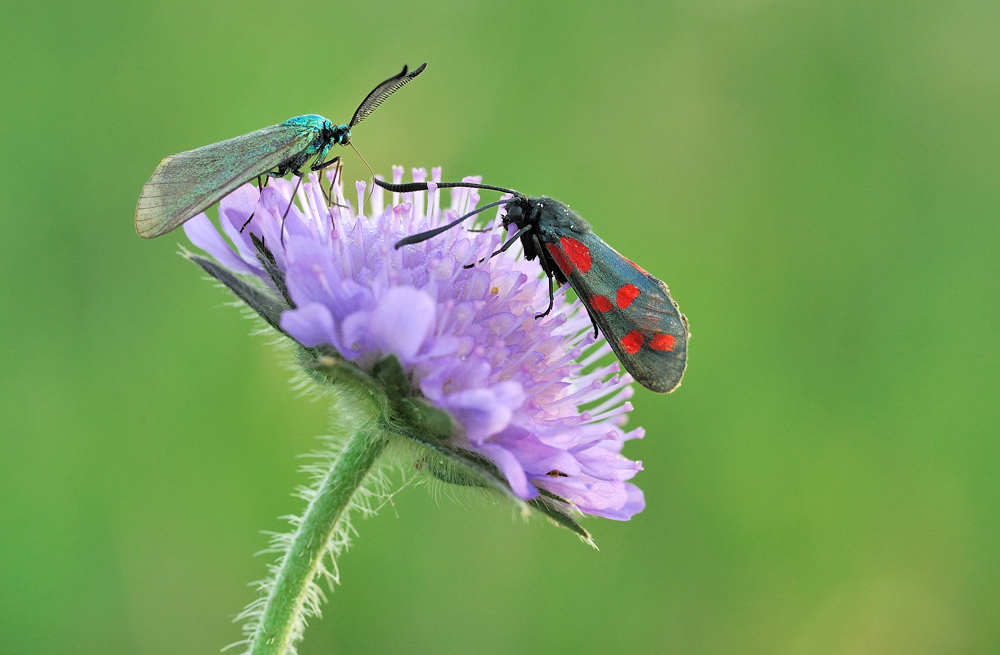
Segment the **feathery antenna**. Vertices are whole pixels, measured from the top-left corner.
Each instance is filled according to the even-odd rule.
[[[389,78],[378,85],[373,89],[358,107],[349,125],[351,129],[366,118],[379,107],[386,98],[417,76],[426,68],[428,64],[424,63],[412,72],[408,73],[408,67],[404,65],[402,72],[395,76]]]

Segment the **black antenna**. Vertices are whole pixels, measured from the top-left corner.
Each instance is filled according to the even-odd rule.
[[[511,194],[518,198],[526,197],[518,191],[496,186],[472,183],[458,182],[442,182],[440,183],[434,183],[436,188],[470,188],[490,190]],[[409,193],[417,191],[427,191],[429,187],[427,182],[416,182],[401,184],[388,183],[375,177],[374,181],[378,186],[395,193]]]
[[[348,127],[352,128],[362,121],[381,105],[386,98],[417,76],[425,69],[427,64],[425,62],[411,73],[407,73],[408,69],[405,64],[401,73],[382,82],[373,89],[358,107]]]
[[[448,224],[423,232],[405,237],[396,243],[394,247],[398,249],[403,246],[418,243],[434,237],[456,226],[465,220],[486,210],[499,205],[515,202],[517,198],[508,198],[499,200],[488,204],[464,215]]]

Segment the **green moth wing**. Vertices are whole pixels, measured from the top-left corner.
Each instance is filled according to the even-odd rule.
[[[243,183],[277,168],[291,157],[307,148],[317,136],[316,130],[287,124],[287,122],[268,127],[237,137],[164,158],[143,188],[136,208],[135,225],[137,233],[144,238],[154,238],[170,231],[211,206]]]

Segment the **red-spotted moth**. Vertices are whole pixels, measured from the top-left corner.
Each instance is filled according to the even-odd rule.
[[[537,319],[547,315],[554,305],[554,284],[569,283],[584,304],[596,329],[601,331],[625,368],[640,384],[656,392],[667,393],[679,387],[687,362],[688,321],[671,297],[665,284],[618,253],[592,231],[588,222],[562,202],[546,197],[529,197],[511,189],[481,184],[447,182],[435,184],[437,188],[455,187],[485,189],[506,193],[513,196],[484,206],[440,227],[404,238],[395,244],[396,248],[426,240],[491,207],[505,205],[504,228],[514,225],[517,230],[491,257],[502,253],[520,239],[527,260],[538,259],[549,281],[549,306]],[[376,179],[378,185],[392,192],[403,193],[428,190],[428,183],[392,184]]]

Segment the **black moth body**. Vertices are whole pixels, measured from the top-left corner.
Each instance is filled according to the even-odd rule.
[[[528,260],[538,259],[549,282],[549,306],[537,318],[547,315],[553,307],[554,285],[569,283],[584,304],[596,328],[600,330],[627,371],[644,387],[659,393],[669,393],[679,386],[687,364],[688,321],[671,297],[665,284],[617,252],[593,232],[588,222],[562,202],[546,197],[531,197],[500,187],[467,183],[437,183],[438,188],[461,187],[495,190],[514,196],[484,206],[446,225],[404,238],[396,244],[397,248],[431,238],[489,207],[504,205],[503,227],[509,232],[512,224],[518,231],[490,256],[499,255],[519,239]],[[427,190],[427,183],[392,184],[376,179],[378,185],[392,192],[404,193]]]

